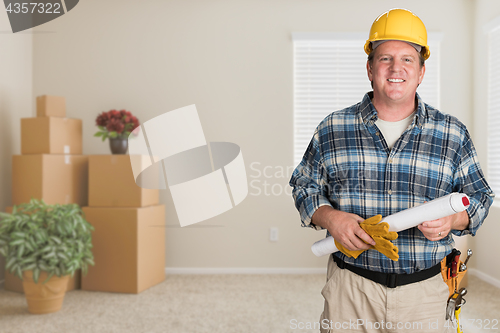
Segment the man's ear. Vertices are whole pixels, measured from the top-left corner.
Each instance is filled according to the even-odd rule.
[[[368,60],[366,66],[367,70],[367,74],[370,82],[371,80],[372,82],[372,70],[369,62]]]
[[[425,72],[425,63],[420,70],[419,79],[418,83],[419,83],[420,85],[423,80]]]

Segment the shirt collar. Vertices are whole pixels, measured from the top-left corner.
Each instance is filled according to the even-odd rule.
[[[373,105],[371,101],[373,97],[373,91],[372,91],[365,94],[362,101],[359,106],[358,111],[360,114],[363,121],[366,125],[373,125],[378,118],[377,111]],[[412,125],[415,125],[421,128],[427,115],[427,111],[424,103],[417,92],[416,94],[417,104],[417,108]]]

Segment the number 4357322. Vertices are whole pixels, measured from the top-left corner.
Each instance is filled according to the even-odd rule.
[[[9,3],[5,10],[9,13],[29,13],[50,14],[61,14],[61,7],[60,3],[13,3],[15,4]]]
[[[471,328],[481,329],[486,330],[499,330],[499,325],[498,327],[499,322],[498,319],[482,319],[484,320],[478,319],[465,319],[460,321],[460,322],[464,329]],[[451,327],[456,330],[457,323],[454,321],[450,323],[452,324],[445,324],[445,327]]]

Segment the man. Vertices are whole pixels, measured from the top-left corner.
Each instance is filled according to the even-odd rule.
[[[486,216],[494,195],[484,179],[473,144],[465,126],[456,118],[442,113],[422,101],[415,91],[425,75],[425,61],[430,55],[425,27],[420,19],[408,10],[394,9],[379,16],[373,24],[365,48],[368,58],[366,72],[374,90],[366,94],[360,103],[330,114],[318,126],[300,164],[295,170],[290,181],[296,206],[300,213],[303,226],[327,230],[345,251],[365,250],[356,259],[338,251],[329,258],[327,282],[322,292],[325,299],[325,308],[320,320],[321,332],[357,332],[384,331],[441,332],[446,331],[445,313],[449,290],[440,273],[440,262],[453,250],[454,242],[451,234],[458,235],[475,234]],[[399,260],[391,260],[381,253],[370,248],[377,243],[359,225],[366,219],[378,214],[386,216],[445,195],[452,192],[462,192],[469,196],[471,203],[467,211],[433,221],[427,221],[416,227],[398,233],[398,237],[392,242],[399,250]]]

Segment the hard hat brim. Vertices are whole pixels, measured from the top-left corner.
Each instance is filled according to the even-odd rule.
[[[421,52],[422,56],[426,61],[430,56],[430,51],[428,45],[423,45],[416,43],[413,41],[406,40],[399,38],[384,38],[382,39],[367,40],[364,46],[364,50],[367,55],[368,55],[373,51],[372,46],[372,42],[374,41],[389,40],[396,40],[403,41],[409,43],[414,43],[423,47],[422,48]]]

